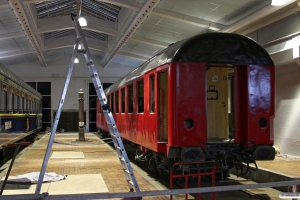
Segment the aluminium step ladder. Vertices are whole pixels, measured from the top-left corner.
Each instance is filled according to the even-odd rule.
[[[129,187],[131,192],[135,191],[139,193],[140,191],[130,163],[122,141],[110,109],[103,89],[97,71],[95,67],[82,30],[80,25],[78,19],[77,15],[71,13],[71,18],[74,25],[77,37],[69,67],[69,69],[65,84],[59,104],[51,134],[48,143],[44,159],[37,184],[35,193],[40,194],[41,187],[45,173],[54,138],[62,108],[73,69],[74,64],[74,60],[76,57],[78,52],[83,53],[86,60],[87,66],[91,76],[94,85],[96,90],[97,95],[101,105],[110,133],[112,139],[120,161],[122,167]],[[78,49],[79,45],[81,45],[81,50]]]

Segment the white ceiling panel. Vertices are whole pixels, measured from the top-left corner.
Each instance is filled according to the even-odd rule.
[[[31,60],[26,57],[28,56],[24,55],[18,55],[20,56],[16,56],[10,57],[5,59],[8,64],[9,62],[9,65],[15,65],[24,63],[29,62],[31,62]],[[1,59],[0,61],[1,63]],[[26,70],[25,68],[24,70]]]
[[[125,43],[127,44],[124,44],[121,50],[121,51],[126,52],[130,52],[138,43],[138,42],[133,40],[129,40]]]
[[[161,47],[153,46],[140,42],[130,51],[130,53],[146,57],[149,57],[150,54],[150,57],[154,56],[154,55],[164,49]]]
[[[33,54],[27,54],[25,55],[30,62],[34,61],[38,61],[38,57],[35,53]]]
[[[141,65],[144,61],[139,60],[134,58],[126,57],[125,57],[118,62],[118,63],[122,65],[134,67],[132,68],[135,68]]]
[[[12,52],[16,51],[20,51],[22,50],[20,46],[16,43],[14,39],[9,39],[7,40],[1,40],[0,43],[1,48],[0,49],[0,54]]]
[[[188,37],[190,37],[196,34],[198,34],[206,30],[197,26],[193,26],[189,24],[184,23],[169,19],[163,18],[156,16],[149,16],[145,22],[145,26],[143,23],[141,26],[135,33],[135,35],[159,41],[162,41],[168,43],[173,43]],[[149,25],[152,24],[152,26]]]
[[[20,49],[25,50],[29,50],[27,49],[33,50],[33,49],[29,41],[26,37],[20,37],[22,38],[17,38],[13,39],[20,48]]]
[[[117,55],[112,58],[111,62],[114,63],[119,63],[125,56],[117,54]]]

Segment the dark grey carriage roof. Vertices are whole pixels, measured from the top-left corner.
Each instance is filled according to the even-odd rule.
[[[35,90],[30,86],[26,83],[20,78],[12,72],[2,65],[0,63],[0,74],[1,74],[18,85],[19,85],[23,88],[40,98],[42,98],[41,94]]]
[[[216,64],[252,65],[275,66],[270,56],[266,51],[266,50],[253,40],[247,37],[238,34],[214,32],[215,33],[207,33],[198,35],[178,42],[170,46],[147,61],[111,86],[106,90],[106,94],[114,91],[118,88],[135,79],[143,75],[149,71],[161,65],[173,62],[205,63]]]

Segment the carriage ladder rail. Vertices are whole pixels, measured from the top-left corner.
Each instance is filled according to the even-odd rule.
[[[102,109],[109,129],[110,133],[112,139],[117,153],[126,179],[131,193],[134,191],[138,193],[140,192],[140,190],[135,177],[121,138],[116,125],[107,101],[101,82],[94,64],[84,36],[83,32],[79,23],[77,15],[71,13],[71,18],[74,25],[77,37],[69,67],[69,71],[66,80],[55,118],[53,128],[49,139],[48,144],[44,158],[37,185],[35,193],[38,194],[40,193],[41,187],[45,173],[51,150],[54,138],[62,108],[65,98],[67,90],[70,80],[74,65],[74,60],[78,53],[84,53],[84,55],[87,65],[90,74]],[[79,45],[82,45],[80,50]]]
[[[96,68],[94,64],[82,30],[78,20],[78,16],[71,14],[72,19],[78,39],[81,39],[81,48],[84,50],[78,51],[83,53],[92,79],[94,84],[95,89],[99,100],[100,100],[100,104],[108,126],[109,128],[110,134],[114,144],[117,153],[125,176],[129,187],[131,192],[135,191],[140,193],[140,191],[129,160],[119,133],[113,116],[110,108],[99,77]]]

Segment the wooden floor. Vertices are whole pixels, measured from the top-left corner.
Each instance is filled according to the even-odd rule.
[[[116,153],[109,145],[103,143],[98,137],[91,133],[86,133],[85,138],[93,142],[77,142],[78,134],[65,133],[63,134],[58,133],[55,137],[46,171],[47,172],[54,172],[61,175],[67,174],[68,175],[80,175],[84,174],[88,175],[93,174],[101,174],[108,190],[111,193],[128,192],[129,190],[122,168]],[[49,135],[43,135],[40,140],[37,141],[28,148],[22,152],[16,160],[11,171],[10,176],[20,175],[32,172],[40,172],[46,148],[48,143]],[[168,189],[166,188],[159,188],[145,177],[142,176],[133,165],[132,165],[139,187],[141,191],[148,191],[162,189]],[[83,152],[85,158],[51,158],[52,154],[56,152],[66,152],[66,151],[71,153],[78,152]],[[142,199],[170,199],[165,196],[157,197],[146,197]],[[89,187],[88,181],[85,186],[83,183],[82,187]]]

